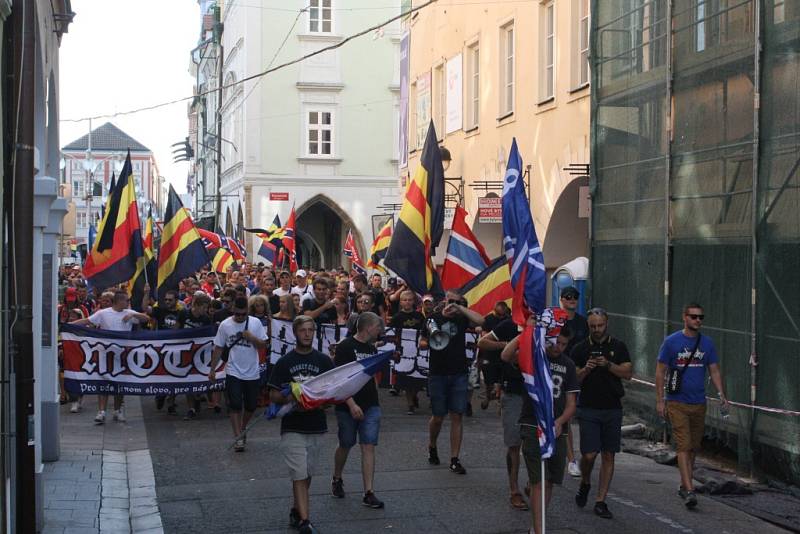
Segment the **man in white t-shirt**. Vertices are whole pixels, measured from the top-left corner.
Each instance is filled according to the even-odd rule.
[[[295,286],[291,288],[291,293],[299,295],[301,299],[301,303],[307,298],[313,298],[313,291],[312,286],[308,284],[308,275],[306,271],[300,268],[295,275]]]
[[[246,436],[241,436],[256,408],[260,386],[259,349],[267,348],[267,332],[259,319],[249,316],[247,298],[237,297],[233,304],[233,315],[220,323],[214,342],[215,347],[211,359],[209,379],[212,383],[216,378],[216,368],[224,348],[230,347],[228,358],[225,368],[226,376],[225,382],[229,413],[236,442],[233,449],[238,453],[245,450]]]
[[[103,330],[116,331],[131,331],[135,324],[146,324],[150,317],[129,308],[130,302],[127,292],[119,290],[114,292],[112,307],[100,309],[87,318],[78,320],[71,323],[81,326],[89,326]],[[98,426],[105,423],[108,395],[98,395],[98,412],[94,421]],[[123,411],[123,395],[115,395],[114,402],[114,411],[113,420],[121,422],[127,421]]]
[[[287,271],[283,270],[285,271],[281,271],[278,277],[278,283],[279,287],[273,290],[273,294],[279,297],[286,295],[291,294],[292,289],[291,282],[291,274]]]

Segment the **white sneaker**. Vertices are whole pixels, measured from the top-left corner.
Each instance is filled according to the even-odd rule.
[[[581,472],[579,467],[576,461],[573,461],[568,463],[568,471],[569,475],[576,478],[581,477]]]
[[[124,414],[124,410],[125,409],[121,408],[120,409],[115,411],[113,417],[114,420],[122,423],[126,422],[126,418]]]
[[[94,419],[94,422],[99,425],[104,424],[106,416],[106,412],[104,410],[100,410],[102,411],[99,411]]]
[[[76,401],[71,403],[70,412],[71,413],[77,413],[80,411],[81,407],[79,403],[79,402]]]

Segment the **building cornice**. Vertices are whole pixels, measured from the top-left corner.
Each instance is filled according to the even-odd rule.
[[[306,187],[313,186],[336,187],[363,187],[367,186],[390,187],[397,187],[398,178],[394,176],[319,176],[297,175],[277,175],[261,174],[263,175],[249,176],[245,177],[242,185],[263,187],[282,186]]]
[[[300,33],[296,35],[300,41],[310,41],[319,42],[338,43],[344,41],[344,36],[341,35],[327,34],[322,33],[318,34],[304,33]]]
[[[301,81],[296,83],[297,89],[303,91],[328,91],[339,92],[344,89],[345,85],[341,83],[313,82],[303,82]]]

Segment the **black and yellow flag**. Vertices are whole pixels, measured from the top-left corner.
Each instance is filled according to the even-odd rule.
[[[157,258],[155,253],[152,212],[149,210],[145,225],[144,234],[142,241],[144,254],[137,264],[137,269],[128,286],[128,291],[131,298],[131,304],[135,309],[139,309],[145,295],[145,285],[149,285],[149,294],[151,298],[156,298],[157,270]]]
[[[171,186],[169,194],[158,256],[158,294],[159,300],[163,297],[164,293],[170,289],[177,290],[181,279],[194,274],[210,261],[201,237],[195,226],[189,213],[183,206],[177,194]]]
[[[140,223],[136,198],[135,185],[129,151],[123,167],[107,203],[107,207],[96,238],[83,266],[84,277],[92,286],[103,289],[129,281],[136,271],[138,261],[143,255]]]
[[[383,263],[406,282],[411,289],[420,294],[430,293],[436,295],[443,295],[441,283],[433,264],[432,258],[442,236],[444,223],[444,171],[433,122],[430,122],[419,165],[407,188],[404,201]]]

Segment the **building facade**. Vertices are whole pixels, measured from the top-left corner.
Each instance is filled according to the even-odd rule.
[[[56,320],[57,298],[58,245],[62,219],[66,211],[66,200],[59,197],[59,51],[61,40],[74,16],[69,0],[15,2],[0,0],[0,29],[3,58],[0,98],[4,112],[0,116],[4,139],[16,140],[0,149],[4,165],[0,168],[3,202],[0,211],[0,234],[4,240],[0,257],[0,301],[5,312],[0,322],[0,434],[0,532],[38,532],[44,524],[42,475],[45,462],[57,460],[59,455],[59,405]]]
[[[502,230],[496,201],[487,198],[500,196],[511,142],[515,137],[527,172],[532,213],[548,269],[553,269],[574,258],[588,255],[588,192],[590,86],[588,56],[589,42],[589,0],[467,3],[443,0],[409,15],[404,21],[404,34],[401,53],[408,66],[402,65],[401,77],[407,77],[408,92],[401,101],[401,117],[407,126],[400,131],[401,151],[407,146],[408,162],[401,170],[403,185],[418,164],[428,125],[432,119],[441,145],[449,150],[452,160],[446,172],[447,208],[460,201],[469,214],[468,222],[491,256],[501,254]],[[443,260],[447,243],[445,238],[436,256],[439,263]],[[415,0],[413,6],[424,4]]]
[[[132,171],[136,183],[137,201],[142,215],[146,215],[148,209],[152,209],[154,216],[159,218],[165,207],[165,178],[160,175],[153,152],[116,126],[109,122],[95,129],[90,129],[90,133],[62,147],[62,183],[68,186],[64,189],[69,195],[69,209],[65,230],[74,227],[74,235],[64,234],[64,241],[79,246],[87,246],[89,226],[97,223],[108,195],[112,175],[118,176],[129,149],[131,154]]]
[[[197,219],[214,215],[219,227],[230,234],[245,226],[267,228],[277,214],[284,224],[293,206],[296,210],[298,255],[301,265],[309,267],[334,267],[345,264],[342,248],[348,231],[352,231],[363,258],[385,216],[381,204],[395,202],[398,195],[396,138],[399,94],[398,59],[400,37],[399,22],[304,61],[244,83],[235,83],[247,76],[340,42],[351,35],[400,13],[400,1],[379,0],[369,9],[349,9],[364,6],[353,0],[311,0],[307,9],[290,10],[284,2],[269,0],[257,7],[233,2],[217,12],[225,28],[214,54],[222,52],[222,98],[217,97],[219,73],[213,77],[210,62],[198,86],[198,101],[205,99],[197,115],[198,164],[196,171]],[[219,191],[214,187],[216,158],[222,162]],[[258,249],[254,236],[245,238],[251,255]],[[221,102],[220,124],[216,124],[215,101]],[[200,3],[213,13],[218,6]]]
[[[592,18],[592,64],[594,99],[592,110],[593,189],[592,208],[592,300],[612,315],[613,331],[629,344],[636,375],[652,380],[659,346],[665,334],[682,327],[682,305],[697,301],[705,307],[704,331],[716,342],[729,398],[749,408],[734,408],[730,418],[722,418],[713,402],[709,406],[708,433],[724,440],[737,454],[744,472],[760,469],[796,483],[800,478],[799,420],[788,412],[800,412],[797,357],[800,352],[800,286],[795,267],[800,264],[800,195],[800,97],[800,4],[778,0],[727,2],[693,0],[597,0]],[[630,402],[652,415],[653,389],[630,387]]]

